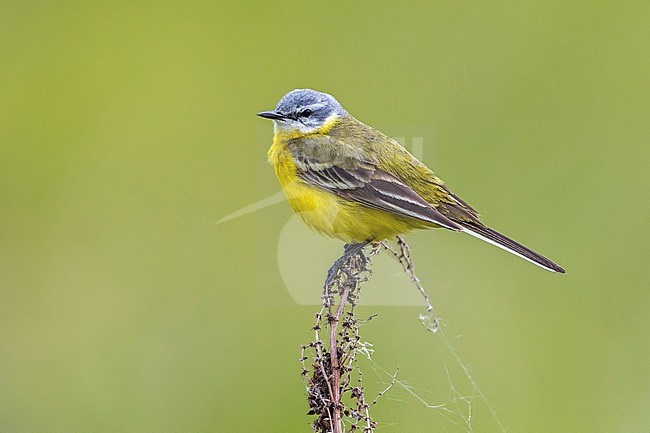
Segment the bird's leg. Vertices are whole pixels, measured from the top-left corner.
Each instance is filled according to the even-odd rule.
[[[334,262],[328,271],[326,279],[323,287],[324,291],[325,306],[329,306],[331,302],[331,295],[330,290],[339,272],[340,271],[347,272],[344,266],[352,257],[357,256],[365,263],[367,259],[362,249],[369,243],[367,242],[347,244],[344,247],[344,252],[342,256],[336,260]]]

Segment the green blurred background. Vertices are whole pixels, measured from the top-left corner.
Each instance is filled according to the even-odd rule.
[[[0,6],[0,432],[199,432],[310,431],[298,360],[299,345],[308,341],[315,307],[292,303],[278,269],[278,239],[291,214],[285,202],[218,225],[218,219],[279,190],[264,157],[272,136],[271,125],[254,114],[273,107],[285,91],[308,86],[334,94],[353,115],[378,128],[434,128],[435,145],[428,139],[423,157],[454,190],[482,212],[487,222],[560,262],[569,272],[563,276],[551,274],[469,237],[435,231],[408,236],[421,279],[431,288],[445,327],[439,335],[428,334],[417,321],[418,307],[365,306],[360,313],[381,315],[362,330],[376,348],[375,363],[366,365],[369,390],[381,389],[381,369],[395,371],[428,403],[445,405],[443,409],[428,408],[398,385],[374,409],[384,432],[420,431],[646,433],[650,430],[650,337],[648,279],[650,121],[649,9],[646,2],[404,2],[391,7],[371,2],[49,2],[4,0]],[[336,252],[341,244],[308,233],[304,241]],[[313,277],[313,297],[319,297],[319,285],[331,253]],[[482,397],[454,358],[454,350],[480,386]],[[503,429],[488,411],[493,406]]]

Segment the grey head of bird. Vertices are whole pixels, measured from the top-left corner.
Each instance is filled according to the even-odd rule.
[[[308,134],[316,132],[325,125],[330,124],[335,118],[348,115],[348,113],[334,97],[328,94],[309,89],[296,89],[286,94],[279,102],[274,110],[259,112],[258,116],[274,120],[275,132]]]

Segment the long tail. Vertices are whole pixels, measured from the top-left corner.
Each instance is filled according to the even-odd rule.
[[[560,273],[566,273],[562,267],[545,257],[531,250],[515,241],[492,229],[486,226],[468,222],[460,222],[463,227],[463,231],[473,236],[483,240],[505,250],[547,270]]]

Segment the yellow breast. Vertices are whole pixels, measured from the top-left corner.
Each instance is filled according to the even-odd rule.
[[[269,150],[269,161],[274,167],[277,178],[291,207],[304,221],[309,227],[329,236],[335,236],[335,222],[342,206],[341,200],[333,194],[307,184],[301,180],[297,173],[297,168],[289,151],[280,137],[276,136],[273,144]]]
[[[268,152],[269,161],[274,167],[276,175],[288,201],[291,207],[309,227],[327,236],[339,238],[348,243],[385,239],[418,227],[413,220],[401,217],[382,211],[370,208],[352,201],[345,200],[334,194],[306,183],[299,177],[296,165],[290,152],[286,146],[286,139],[279,135],[275,135],[273,143]]]

